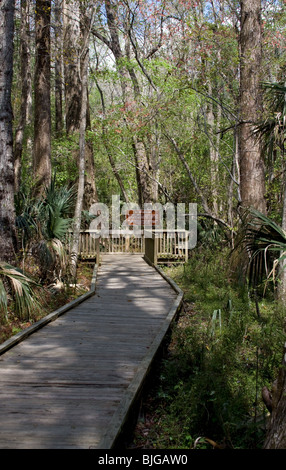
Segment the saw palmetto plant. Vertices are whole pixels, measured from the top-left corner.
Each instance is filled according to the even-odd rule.
[[[8,304],[11,299],[14,303],[14,313],[22,320],[28,320],[34,317],[39,312],[41,308],[38,300],[37,291],[38,286],[36,282],[28,277],[19,269],[6,263],[0,262],[0,307],[1,317],[7,318]]]
[[[269,113],[257,126],[255,132],[259,138],[263,141],[266,157],[272,160],[275,155],[275,150],[279,149],[283,157],[285,150],[286,124],[286,82],[280,82],[276,83],[265,83],[263,84],[266,94],[266,102],[268,105]]]
[[[285,207],[286,201],[284,200],[284,208],[282,218],[282,226],[278,225],[269,217],[252,208],[247,219],[247,223],[244,240],[250,259],[249,280],[252,285],[256,285],[264,274],[268,280],[271,276],[274,281],[285,264],[286,254],[286,234],[283,229],[286,223],[284,219],[286,215]],[[286,185],[285,168],[285,164],[284,160],[285,152],[286,122],[286,82],[263,83],[265,91],[268,108],[267,116],[258,124],[255,132],[263,144],[265,153],[265,158],[272,162],[280,155],[282,167],[284,174],[284,185]]]
[[[249,217],[245,231],[244,241],[245,247],[249,255],[249,281],[252,286],[256,286],[261,280],[263,276],[267,279],[271,278],[276,281],[279,270],[278,268],[283,260],[286,259],[286,234],[281,227],[268,217],[255,209],[251,209],[249,213]]]
[[[65,237],[69,228],[71,219],[69,217],[73,206],[74,194],[74,188],[57,188],[54,179],[43,197],[36,201],[25,192],[21,192],[16,199],[17,217],[16,221],[22,244],[23,258],[27,252],[34,255],[40,268],[41,280],[46,282],[51,281],[60,274],[66,263]],[[39,285],[23,271],[6,263],[0,262],[0,318],[7,319],[9,303],[13,304],[13,311],[20,320],[27,320],[34,317],[43,308],[40,304],[38,294]]]
[[[60,188],[56,187],[55,179],[53,179],[50,186],[46,190],[44,197],[37,201],[27,198],[22,198],[21,207],[19,206],[17,221],[17,225],[22,235],[22,243],[24,252],[28,250],[37,258],[41,271],[41,277],[43,281],[47,280],[52,281],[52,278],[59,276],[61,271],[66,266],[66,259],[65,238],[71,223],[70,213],[73,207],[75,194],[74,188],[68,188],[64,187]]]

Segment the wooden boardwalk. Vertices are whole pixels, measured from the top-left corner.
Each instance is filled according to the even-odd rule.
[[[98,274],[95,294],[91,297],[32,334],[0,356],[0,449],[53,449],[92,448],[107,449],[113,446],[134,399],[150,366],[153,357],[165,334],[182,298],[158,272],[144,261],[141,255],[104,255]]]

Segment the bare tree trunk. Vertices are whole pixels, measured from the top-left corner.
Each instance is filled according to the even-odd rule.
[[[114,175],[117,181],[125,201],[127,204],[129,201],[128,196],[126,191],[121,177],[117,169],[115,162],[113,158],[112,153],[109,147],[108,141],[106,137],[106,131],[105,126],[103,121],[102,125],[102,129],[103,141],[106,151],[108,155],[111,167]],[[98,89],[100,95],[102,108],[103,117],[105,118],[106,117],[106,113],[105,102],[103,92],[99,84],[96,79],[96,85]]]
[[[95,181],[95,168],[94,155],[93,144],[91,140],[87,138],[86,143],[86,153],[85,151],[86,157],[85,184],[84,195],[83,208],[87,210],[91,207],[92,204],[98,202],[98,198],[96,186]],[[90,117],[89,105],[89,101],[88,86],[86,86],[86,94],[87,94],[86,98],[87,102],[86,111],[86,129],[90,130],[91,126]],[[83,69],[83,63],[82,66]]]
[[[82,27],[86,28],[84,21],[85,12],[83,11],[84,7],[76,0],[64,0],[64,57],[65,93],[66,115],[66,131],[68,136],[79,132],[82,124],[81,120],[82,92],[82,69],[84,60],[89,60],[85,56],[86,52],[88,55],[88,48],[83,54],[82,45],[82,38],[85,34],[81,27],[82,22],[84,23]],[[85,167],[86,176],[85,174],[84,208],[88,209],[90,205],[97,201],[97,192],[95,182],[95,172],[93,148],[91,141],[87,141],[85,151],[86,164]],[[87,115],[84,119],[88,128],[89,126],[88,86],[85,90],[87,97],[84,99],[87,101],[86,110]],[[79,164],[79,154],[75,151],[74,156],[75,161]]]
[[[218,133],[216,138],[211,137],[210,139],[210,170],[211,182],[212,202],[213,214],[218,218],[218,159],[219,161],[218,155],[219,135]],[[218,129],[221,115],[221,109],[219,105],[218,109],[218,113],[217,122],[215,122],[215,118],[212,100],[208,105],[207,116],[207,122],[211,136],[214,134],[217,129]],[[211,82],[209,80],[208,92],[211,97],[213,93]]]
[[[138,193],[139,204],[142,208],[145,203],[153,201],[153,183],[149,176],[150,172],[150,164],[144,140],[140,135],[135,134],[133,137],[133,145],[137,175]],[[134,70],[130,63],[131,56],[130,55],[130,25],[127,19],[125,26],[126,39],[125,42],[125,53],[128,65],[127,70],[132,83],[133,91],[131,91],[129,86],[126,86],[126,98],[130,104],[130,107],[135,109],[136,103],[140,97],[140,87]]]
[[[50,30],[51,4],[51,0],[37,0],[36,5],[36,55],[35,78],[35,100],[34,123],[34,149],[33,162],[34,174],[36,185],[35,191],[36,195],[41,195],[45,188],[49,186],[51,181],[51,117],[50,94]]]
[[[79,132],[80,123],[82,90],[81,89],[80,54],[80,38],[81,34],[80,29],[80,11],[79,2],[76,0],[63,0],[63,19],[64,35],[63,39],[64,59],[65,102],[66,128],[67,135],[71,135],[75,132]]]
[[[20,119],[15,134],[14,152],[15,182],[15,193],[19,192],[21,181],[22,155],[24,139],[25,127],[30,124],[32,113],[32,89],[31,66],[30,50],[29,29],[29,20],[30,0],[21,0],[21,21],[20,40],[21,74],[21,100]]]
[[[112,170],[120,188],[122,194],[125,202],[128,203],[129,201],[129,199],[126,191],[121,177],[118,171],[111,152],[108,147],[108,145],[106,141],[105,142],[105,146],[109,159]]]
[[[107,20],[111,41],[105,40],[105,42],[111,50],[115,58],[118,70],[121,76],[121,82],[123,99],[128,110],[131,111],[135,108],[137,99],[139,95],[139,86],[132,66],[124,66],[124,56],[121,48],[116,20],[116,11],[117,5],[109,0],[105,0],[105,7],[107,16]],[[135,158],[137,182],[138,188],[138,197],[140,206],[146,202],[152,202],[152,189],[151,180],[148,176],[149,172],[149,164],[143,140],[140,135],[133,135],[132,138]],[[127,59],[129,54],[129,41],[126,45]]]
[[[136,167],[138,170],[138,182],[140,186],[139,199],[139,203],[142,208],[144,203],[149,203],[153,201],[152,190],[152,185],[151,180],[149,177],[149,164],[144,143],[143,140],[134,135],[133,138],[135,153],[135,157]]]
[[[61,5],[59,0],[56,0],[54,8],[55,14],[55,40],[56,44],[55,69],[55,131],[58,137],[62,134],[64,126],[63,122],[63,63],[62,59],[63,55],[63,48],[62,25],[62,14]]]
[[[12,115],[11,94],[13,67],[13,46],[14,24],[14,0],[2,0],[0,7],[0,106],[0,260],[14,264],[15,262],[16,236],[15,221],[14,196],[14,169],[13,152]]]
[[[150,152],[150,158],[152,170],[152,175],[153,173],[154,180],[152,180],[152,198],[154,202],[158,201],[159,191],[159,186],[158,184],[161,158],[160,147],[160,135],[157,122],[155,120],[155,126],[153,134],[150,137],[150,146],[151,144]]]
[[[241,24],[240,41],[241,51],[240,74],[240,117],[241,121],[240,130],[240,185],[242,204],[243,208],[253,207],[264,213],[266,212],[266,205],[264,196],[265,190],[265,182],[264,167],[261,152],[261,144],[259,139],[254,136],[253,131],[261,115],[262,102],[260,82],[261,76],[261,58],[262,54],[261,45],[261,0],[241,0]]]
[[[76,273],[79,247],[79,239],[81,224],[81,216],[83,205],[85,182],[86,154],[86,139],[85,135],[86,131],[87,107],[87,86],[88,64],[89,55],[88,54],[88,44],[89,30],[85,26],[84,30],[85,34],[82,41],[82,56],[81,93],[82,91],[81,100],[80,129],[79,130],[79,171],[77,195],[74,218],[72,243],[71,250],[71,273],[74,278],[76,277]],[[88,19],[83,18],[84,21]]]

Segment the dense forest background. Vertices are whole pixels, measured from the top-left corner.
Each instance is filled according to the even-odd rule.
[[[33,289],[38,282],[45,284],[64,279],[67,264],[71,276],[75,276],[78,259],[78,233],[90,223],[89,207],[95,202],[112,203],[112,195],[119,194],[122,202],[135,202],[142,206],[145,202],[198,203],[198,247],[215,244],[216,248],[227,247],[229,254],[241,241],[249,248],[232,257],[232,275],[236,282],[245,282],[249,253],[267,255],[277,269],[265,273],[261,263],[251,263],[255,296],[261,295],[257,282],[272,272],[271,292],[275,301],[285,301],[286,281],[282,269],[277,280],[274,274],[285,264],[284,253],[286,244],[285,149],[286,90],[285,85],[285,0],[139,0],[135,1],[43,0],[1,0],[0,97],[0,301],[3,322],[8,321],[15,284],[22,286],[15,301],[27,293],[28,305],[20,303],[19,312],[26,308],[31,313],[38,305]],[[271,401],[272,427],[279,425],[280,440],[277,446],[285,445],[285,427],[277,422],[277,416],[285,416],[285,373],[282,368],[276,399]],[[70,252],[66,254],[64,241],[69,227],[74,231]]]

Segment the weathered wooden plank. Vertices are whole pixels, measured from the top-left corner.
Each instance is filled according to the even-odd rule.
[[[170,321],[170,311],[175,308],[176,292],[156,270],[145,263],[140,255],[102,255],[102,264],[97,273],[97,283],[92,296],[57,317],[55,321],[47,323],[18,344],[4,351],[0,357],[0,448],[95,448],[101,445],[104,429],[115,429],[116,417],[128,410],[135,394],[147,372],[154,349]]]
[[[151,345],[148,353],[144,358],[134,377],[115,412],[107,430],[98,445],[98,448],[112,448],[115,444],[117,439],[122,431],[127,420],[132,406],[136,399],[138,393],[151,367],[152,362],[159,347],[175,315],[183,300],[183,292],[177,287],[178,294],[179,294],[173,305],[169,311],[163,327],[158,333]]]
[[[44,327],[44,326],[53,321],[71,309],[74,308],[95,294],[95,290],[97,275],[98,266],[96,263],[95,265],[91,282],[91,286],[89,291],[76,299],[65,305],[53,312],[29,327],[10,338],[0,345],[0,355],[9,349],[25,339],[33,333]]]

